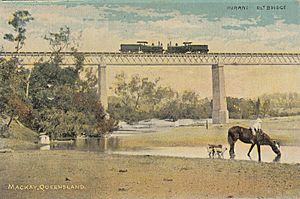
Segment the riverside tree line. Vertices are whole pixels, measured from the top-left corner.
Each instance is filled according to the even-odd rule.
[[[83,55],[77,52],[78,45],[69,28],[66,26],[42,36],[48,43],[52,53],[49,61],[39,60],[31,69],[23,66],[22,61],[16,57],[9,59],[0,59],[0,137],[10,137],[13,133],[10,129],[12,121],[25,126],[39,133],[46,133],[53,139],[69,137],[73,138],[79,135],[94,136],[100,136],[116,128],[119,120],[131,123],[141,120],[153,118],[177,120],[185,118],[198,119],[211,117],[212,109],[212,101],[208,98],[201,98],[197,93],[190,91],[179,93],[168,87],[161,86],[158,79],[153,80],[135,75],[127,78],[124,72],[116,75],[113,90],[114,95],[109,97],[109,106],[106,113],[98,100],[96,87],[97,81],[95,74],[91,71],[83,68],[84,59]],[[231,118],[247,119],[257,116],[283,116],[300,114],[300,97],[296,92],[287,94],[279,94],[265,95],[254,100],[250,99],[227,97],[228,110]],[[4,35],[3,39],[14,44],[15,52],[19,52],[25,44],[26,38],[27,25],[34,20],[29,11],[16,11],[8,22],[13,31]],[[59,53],[63,51],[72,51],[76,64],[68,66],[61,66],[63,58]]]
[[[191,119],[212,118],[212,100],[208,98],[201,98],[198,94],[193,91],[185,91],[182,93],[177,92],[168,87],[163,87],[159,85],[159,79],[154,80],[150,80],[146,77],[143,78],[137,75],[135,75],[129,78],[123,73],[117,75],[114,87],[115,96],[111,96],[109,99],[109,112],[117,119],[129,122],[135,122],[141,120],[153,118],[178,120],[187,118]],[[255,99],[251,99],[231,97],[227,97],[227,110],[228,108],[230,118],[239,119],[253,119],[257,117],[273,117],[299,115],[300,113],[300,95],[296,93],[274,93],[276,94],[263,95]]]

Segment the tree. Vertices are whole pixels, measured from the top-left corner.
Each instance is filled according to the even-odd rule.
[[[267,114],[269,114],[271,108],[270,105],[270,100],[268,99],[264,101],[261,109],[261,112],[264,118]]]
[[[255,114],[256,116],[255,109],[255,102],[249,99],[241,99],[240,105],[241,117],[243,119],[247,119],[252,118]]]
[[[26,76],[28,72],[19,62],[18,57],[14,57],[10,60],[2,60],[0,64],[0,74],[2,82],[1,86],[2,102],[2,110],[6,106],[5,108],[10,115],[10,119],[7,125],[9,127],[15,115],[18,111],[17,109],[21,107],[27,107],[26,100],[24,99],[25,93],[25,88],[24,84],[26,84]],[[15,43],[15,51],[18,52],[24,46],[26,38],[26,26],[29,22],[33,20],[33,18],[29,12],[25,10],[16,11],[8,22],[14,29],[14,33],[8,33],[4,35],[4,39],[11,42]]]
[[[79,89],[80,83],[83,83],[80,79],[80,73],[83,68],[84,56],[81,54],[77,53],[75,46],[69,46],[72,42],[71,33],[69,28],[66,26],[60,28],[58,32],[51,32],[43,37],[47,40],[52,51],[53,56],[50,62],[37,63],[34,67],[31,73],[30,80],[30,95],[33,102],[35,108],[39,109],[44,107],[53,108],[64,108],[66,111],[70,109],[71,104],[69,102],[71,97],[75,91]],[[63,68],[59,65],[63,62],[61,55],[59,53],[60,51],[68,49],[69,47],[72,51],[75,59],[75,64],[70,66],[64,67]]]
[[[258,117],[260,113],[261,105],[260,98],[258,98],[255,105],[255,113],[257,117]]]
[[[201,118],[200,108],[201,104],[199,97],[195,92],[189,91],[184,91],[181,97],[181,105],[182,113],[181,118],[192,118],[197,119]]]
[[[242,118],[241,109],[241,99],[232,97],[228,97],[226,98],[227,104],[227,108],[229,113],[229,117],[231,118],[240,119]]]
[[[63,26],[65,27],[61,27],[58,32],[51,32],[47,35],[44,36],[44,39],[48,41],[50,45],[50,48],[52,52],[60,52],[65,49],[69,47],[71,43],[70,38],[70,33],[71,35],[70,28],[67,26]]]
[[[113,118],[107,119],[106,114],[101,104],[98,100],[97,94],[95,86],[97,82],[96,77],[90,71],[86,71],[86,77],[81,80],[80,75],[83,69],[84,56],[76,51],[78,50],[70,44],[73,43],[69,27],[62,27],[55,33],[50,33],[44,37],[49,43],[53,55],[50,61],[47,62],[37,63],[32,71],[30,82],[30,97],[33,103],[33,106],[36,111],[35,119],[33,123],[32,128],[39,132],[46,132],[52,139],[69,138],[73,138],[78,135],[95,136],[100,136],[112,130],[116,126],[116,122]],[[63,59],[60,52],[70,49],[75,60],[75,65],[61,66]]]
[[[145,108],[147,109],[148,108],[144,106],[146,102],[148,107],[148,105],[153,105],[153,100],[156,92],[158,80],[151,81],[147,78],[141,78],[140,76],[136,75],[132,76],[131,80],[127,82],[126,79],[124,72],[116,75],[115,92],[115,94],[121,98],[123,105],[130,107],[133,111],[138,111]],[[155,99],[158,100],[158,98]]]
[[[116,80],[114,88],[115,96],[109,98],[109,113],[116,118],[130,123],[145,119],[149,119],[154,117],[162,119],[171,119],[175,121],[181,118],[188,118],[195,119],[211,117],[211,112],[210,101],[207,99],[201,100],[198,94],[191,91],[184,91],[181,95],[168,87],[158,86],[159,79],[151,80],[135,75],[128,80],[124,73],[116,74]]]
[[[56,64],[60,64],[61,63],[63,58],[60,54],[61,51],[64,51],[69,50],[73,52],[75,59],[79,60],[83,58],[83,56],[75,52],[77,52],[78,43],[76,41],[79,39],[72,37],[72,36],[70,28],[67,26],[63,26],[65,27],[60,27],[58,32],[51,32],[45,35],[43,38],[49,42],[49,45],[52,52],[52,63]]]
[[[298,95],[296,94],[298,93],[290,93],[289,92],[287,101],[288,105],[288,108],[291,109],[296,107],[296,103]]]
[[[176,96],[179,98],[172,100],[171,100],[164,106],[162,108],[159,113],[159,118],[162,119],[171,119],[172,121],[176,121],[181,118],[182,114],[180,106],[179,96]]]
[[[127,80],[124,72],[116,75],[116,79],[114,91],[118,99],[114,99],[114,104],[110,104],[109,109],[109,113],[116,117],[121,119],[125,119],[125,121],[132,122],[137,121],[142,119],[146,119],[154,116],[156,110],[160,108],[159,104],[164,100],[167,95],[172,95],[170,89],[158,86],[159,79],[151,80],[147,78],[143,78],[138,75],[133,75],[130,80]]]
[[[4,39],[12,42],[16,43],[15,48],[16,52],[17,52],[22,48],[25,43],[26,37],[26,27],[28,23],[34,19],[31,15],[27,10],[19,10],[14,13],[12,17],[8,22],[9,25],[13,26],[14,30],[15,33],[8,33],[4,35]]]

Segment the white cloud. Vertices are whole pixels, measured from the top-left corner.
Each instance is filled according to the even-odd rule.
[[[162,16],[170,16],[174,14],[174,12],[164,13],[159,13],[157,12],[153,9],[149,8],[145,9],[145,8],[143,9],[131,6],[125,5],[121,6],[115,7],[107,7],[105,8],[112,11],[123,12],[134,14],[141,16],[149,16],[153,17]]]
[[[40,38],[49,32],[57,31],[59,27],[66,25],[70,26],[72,31],[76,33],[82,31],[82,46],[81,50],[92,51],[118,51],[120,43],[134,42],[141,39],[153,42],[161,41],[165,44],[170,41],[180,43],[186,40],[192,41],[196,43],[208,44],[212,52],[222,52],[229,51],[233,52],[264,51],[298,51],[296,44],[300,42],[300,25],[286,24],[282,21],[278,21],[274,24],[263,26],[256,26],[260,20],[260,17],[244,20],[226,17],[215,21],[208,20],[205,16],[193,15],[184,15],[176,11],[163,13],[159,13],[152,9],[142,9],[130,6],[109,7],[79,6],[66,8],[66,6],[56,5],[54,6],[36,6],[38,7],[27,6],[23,7],[31,12],[35,19],[28,27],[28,38],[25,50],[48,50],[47,43]],[[139,16],[169,16],[165,19],[145,21],[141,20],[129,23],[118,21],[106,21],[105,16],[111,14],[111,11],[117,11],[136,14]],[[0,8],[0,38],[5,33],[11,30],[6,23],[7,18],[9,14],[14,12],[17,8],[9,4],[4,4]],[[235,27],[248,26],[246,30],[240,29],[226,29],[225,26],[231,26]]]

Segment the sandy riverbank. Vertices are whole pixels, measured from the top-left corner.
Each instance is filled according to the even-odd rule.
[[[261,163],[246,161],[240,161],[201,159],[192,159],[145,156],[128,156],[72,151],[18,151],[13,153],[0,154],[1,161],[0,168],[0,194],[2,199],[35,198],[70,198],[74,199],[123,198],[232,198],[239,198],[245,197],[250,198],[264,197],[273,198],[300,198],[300,164],[292,165],[276,163]],[[45,185],[58,185],[66,185],[71,186],[84,185],[83,189],[76,187],[71,190],[57,189],[53,186],[45,190],[18,190],[17,185]],[[14,185],[14,190],[7,190],[10,185]]]

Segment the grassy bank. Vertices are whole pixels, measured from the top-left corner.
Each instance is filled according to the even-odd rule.
[[[230,124],[220,125],[210,125],[208,130],[204,126],[194,127],[177,127],[166,131],[121,137],[120,144],[120,148],[126,150],[126,149],[143,148],[152,147],[175,146],[197,146],[206,145],[210,143],[215,144],[227,144],[227,132],[230,127],[237,125],[249,127],[250,120],[230,120]],[[295,116],[291,117],[273,118],[263,119],[263,130],[269,134],[272,138],[280,141],[282,145],[300,145],[300,116]]]
[[[31,149],[36,147],[36,144],[35,144],[38,140],[38,134],[35,132],[26,127],[21,124],[19,124],[14,121],[11,123],[10,130],[10,137],[8,138],[0,138],[0,149],[8,148],[13,149],[19,150],[22,149]],[[6,123],[8,122],[4,120],[5,124]]]

